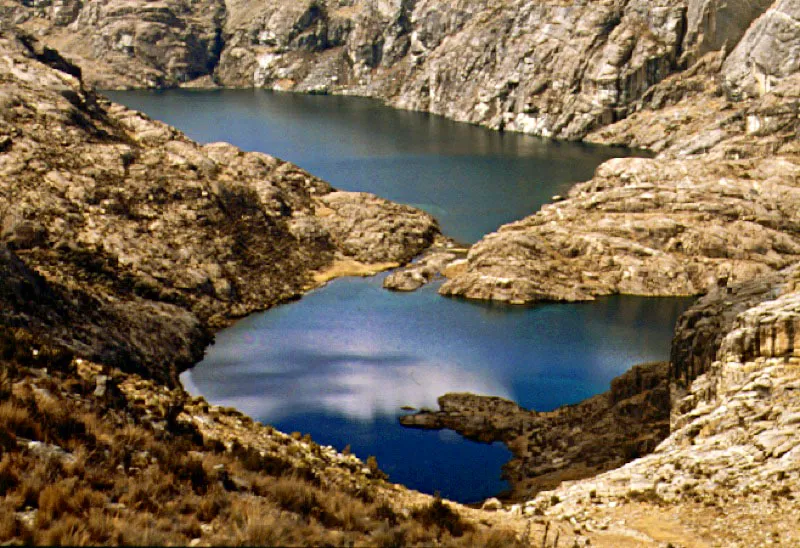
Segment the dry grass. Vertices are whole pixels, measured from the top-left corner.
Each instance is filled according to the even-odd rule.
[[[313,469],[297,467],[279,454],[265,454],[237,443],[230,452],[167,416],[180,413],[180,403],[165,411],[161,429],[140,421],[141,414],[132,402],[104,402],[96,398],[63,362],[45,377],[31,372],[25,363],[13,362],[8,368],[0,358],[3,375],[0,386],[0,544],[11,543],[57,545],[185,545],[199,537],[206,543],[225,545],[355,545],[396,546],[441,544],[509,545],[510,539],[494,531],[475,530],[440,499],[406,516],[386,502],[375,503],[376,487],[359,485],[350,492],[324,486]],[[24,437],[51,445],[50,453],[35,452],[16,441]],[[33,512],[32,528],[16,517],[18,512]],[[5,341],[6,354],[25,354],[23,350]],[[373,458],[369,463],[375,476],[381,475]],[[54,351],[47,360],[61,359]]]
[[[39,427],[30,415],[27,408],[18,404],[10,400],[8,400],[0,404],[0,427],[13,434],[18,437],[23,437],[31,439],[41,439],[41,431]]]
[[[442,536],[445,531],[454,537],[459,537],[472,530],[472,526],[463,521],[460,515],[447,504],[443,502],[441,498],[437,497],[434,501],[413,511],[412,516],[424,526],[428,528],[432,528],[438,532],[438,536]]]

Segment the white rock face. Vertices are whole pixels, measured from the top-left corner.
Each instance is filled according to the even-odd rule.
[[[621,468],[589,480],[564,484],[554,492],[541,493],[529,506],[546,509],[552,496],[557,496],[564,504],[549,512],[566,512],[579,506],[591,492],[608,500],[622,500],[645,497],[670,503],[702,500],[710,504],[751,497],[797,497],[800,492],[800,409],[800,357],[795,349],[796,330],[800,320],[800,291],[796,289],[797,273],[791,272],[780,296],[761,295],[766,300],[739,313],[721,344],[715,360],[706,372],[696,378],[687,394],[677,406],[681,411],[674,422],[672,434],[650,455],[632,462]],[[723,292],[716,297],[721,307],[726,308],[726,298]]]

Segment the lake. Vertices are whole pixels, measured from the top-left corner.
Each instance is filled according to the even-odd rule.
[[[499,471],[511,454],[500,444],[486,445],[467,441],[450,431],[432,432],[401,428],[397,421],[402,406],[435,407],[437,397],[447,392],[464,391],[510,398],[526,407],[546,411],[608,390],[610,380],[637,363],[667,359],[675,320],[692,300],[611,297],[584,304],[547,304],[519,307],[442,298],[435,283],[409,295],[382,290],[382,275],[370,279],[339,279],[297,301],[242,320],[218,335],[202,363],[181,376],[186,389],[217,404],[235,407],[284,431],[310,433],[316,442],[343,449],[347,444],[361,459],[373,454],[392,481],[463,502],[478,501],[508,488]],[[503,224],[526,216],[578,181],[589,179],[599,163],[632,151],[549,141],[529,136],[499,133],[421,113],[397,111],[363,98],[282,94],[259,90],[108,92],[115,100],[176,126],[200,142],[228,141],[244,149],[266,152],[293,162],[342,189],[373,192],[387,198],[421,207],[436,216],[446,234],[468,244]]]

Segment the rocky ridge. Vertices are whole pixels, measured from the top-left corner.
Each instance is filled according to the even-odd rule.
[[[250,0],[187,2],[181,0],[45,1],[33,3],[3,0],[5,19],[34,31],[88,68],[89,79],[103,87],[160,87],[184,84],[266,88],[307,92],[360,94],[380,98],[394,106],[426,111],[494,128],[580,140],[593,130],[625,118],[641,108],[639,101],[659,82],[688,68],[707,53],[723,50],[729,54],[721,70],[726,90],[741,96],[767,91],[797,70],[798,57],[792,31],[797,19],[793,0],[644,2],[637,0],[604,0],[600,2],[450,0],[443,2],[396,0],[313,0],[255,3]]]
[[[469,251],[467,266],[441,289],[443,294],[515,302],[542,300],[579,301],[613,293],[659,296],[701,294],[716,285],[749,280],[784,268],[798,261],[798,237],[796,207],[800,177],[800,152],[797,141],[800,75],[793,76],[762,98],[734,103],[713,95],[687,98],[671,107],[638,116],[597,133],[607,142],[626,142],[620,135],[637,135],[637,143],[664,149],[655,159],[632,158],[611,160],[599,167],[593,180],[573,187],[566,199],[543,207],[538,213],[487,236]],[[680,125],[679,135],[670,137],[660,122]],[[644,122],[653,122],[648,130],[641,129]],[[619,129],[616,140],[607,137]]]
[[[7,34],[0,38],[0,198],[0,225],[2,229],[2,267],[9,280],[18,279],[20,289],[12,290],[0,313],[4,322],[48,335],[87,358],[154,375],[173,383],[177,372],[198,360],[212,330],[227,325],[237,318],[296,297],[320,282],[314,275],[331,271],[336,275],[373,272],[409,261],[439,237],[438,225],[428,214],[366,194],[339,192],[295,166],[263,154],[243,152],[227,144],[197,145],[174,129],[108,101],[83,87],[79,69],[29,37]],[[30,292],[53,297],[31,304]]]

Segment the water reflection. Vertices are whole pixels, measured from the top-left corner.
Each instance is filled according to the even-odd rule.
[[[358,456],[375,455],[391,480],[467,503],[495,494],[507,486],[500,478],[500,467],[511,455],[502,447],[470,443],[452,434],[404,429],[396,421],[402,405],[433,406],[438,395],[456,390],[509,397],[527,407],[545,411],[607,390],[611,379],[638,362],[667,358],[674,320],[689,300],[608,298],[590,304],[511,307],[440,298],[432,286],[407,296],[382,291],[379,278],[339,280],[299,301],[244,320],[220,334],[204,361],[181,378],[191,393],[202,394],[212,403],[234,406],[285,431],[309,432],[317,442],[342,448],[349,444]],[[227,90],[211,92],[114,92],[111,97],[174,125],[201,142],[226,140],[246,149],[263,151],[290,160],[345,190],[369,191],[396,201],[418,205],[434,214],[447,234],[468,243],[503,224],[526,216],[579,180],[589,179],[598,163],[630,151],[548,141],[516,134],[501,134],[423,114],[390,110],[370,100]]]
[[[341,448],[348,443],[359,456],[375,455],[394,480],[431,493],[436,490],[457,500],[470,501],[499,492],[504,485],[499,479],[499,467],[509,455],[502,447],[479,446],[441,433],[404,430],[395,422],[402,406],[434,406],[437,397],[447,392],[464,391],[510,398],[529,408],[548,410],[607,390],[611,379],[638,363],[667,358],[674,321],[691,300],[612,297],[585,304],[545,304],[521,307],[440,298],[431,286],[412,294],[394,294],[381,289],[382,276],[371,279],[341,279],[295,303],[244,320],[220,334],[203,362],[181,378],[191,393],[201,393],[213,403],[237,407],[257,419],[287,431],[311,432],[316,441]]]
[[[510,392],[489,375],[463,369],[452,363],[439,363],[412,355],[364,354],[341,352],[315,352],[310,348],[295,349],[290,345],[259,345],[258,349],[221,338],[208,358],[213,365],[213,371],[199,380],[203,386],[195,386],[192,375],[184,375],[185,384],[190,392],[207,393],[207,383],[223,383],[215,392],[214,401],[223,405],[233,406],[252,416],[267,418],[274,423],[294,414],[323,411],[357,420],[374,420],[380,416],[395,416],[401,407],[409,405],[419,408],[435,406],[437,397],[449,391],[465,391],[509,397]],[[300,348],[304,342],[295,341]]]
[[[519,134],[504,134],[426,114],[388,109],[373,100],[349,97],[310,96],[275,93],[262,90],[226,90],[210,91],[171,90],[160,92],[137,91],[109,92],[110,97],[178,127],[200,142],[227,141],[247,150],[263,151],[293,162],[342,189],[371,192],[398,202],[417,205],[437,217],[446,234],[468,244],[503,225],[534,212],[554,194],[563,194],[575,182],[590,179],[597,165],[609,158],[632,154],[630,150],[573,143],[554,142]]]
[[[418,407],[434,405],[437,397],[446,392],[465,391],[511,398],[525,406],[542,411],[579,400],[607,389],[611,379],[636,363],[666,358],[674,322],[690,300],[614,297],[587,304],[510,307],[439,298],[432,286],[410,295],[390,293],[380,289],[382,276],[369,280],[341,279],[297,302],[242,321],[220,334],[201,365],[183,376],[188,384],[214,401],[235,406],[259,418],[278,422],[299,413],[323,411],[358,420],[370,420],[382,415],[396,415],[404,404]]]

